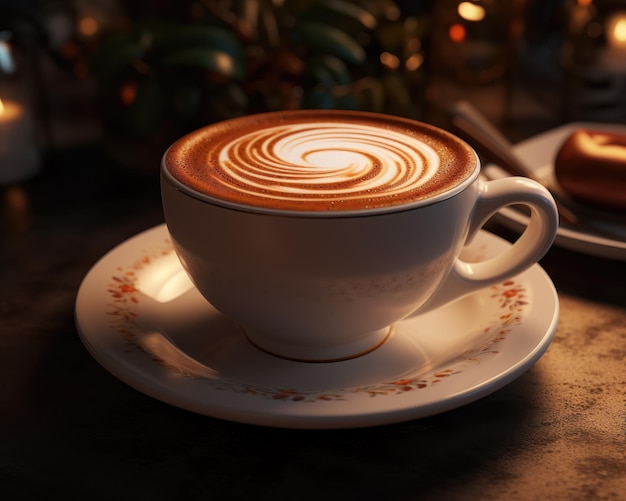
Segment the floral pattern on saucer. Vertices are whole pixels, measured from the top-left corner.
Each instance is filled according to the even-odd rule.
[[[107,313],[111,318],[109,325],[125,338],[130,345],[140,351],[146,351],[142,344],[137,341],[137,335],[144,331],[135,321],[138,314],[134,308],[139,302],[143,294],[137,286],[138,272],[153,264],[155,260],[171,254],[174,250],[171,240],[166,239],[161,247],[153,247],[128,267],[119,266],[107,287],[107,292],[110,298]]]
[[[531,304],[526,289],[513,279],[491,287],[490,297],[496,302],[500,315],[490,324],[485,326],[483,331],[488,341],[479,348],[463,354],[444,369],[439,369],[429,374],[409,375],[396,380],[361,387],[347,388],[328,392],[312,391],[302,391],[292,388],[268,388],[221,379],[213,376],[213,371],[179,351],[179,356],[184,363],[174,363],[170,357],[166,360],[141,342],[141,337],[147,333],[138,321],[137,307],[144,296],[138,286],[139,272],[154,264],[157,260],[174,252],[171,241],[167,238],[161,245],[148,249],[135,261],[128,266],[118,266],[107,285],[109,326],[122,336],[129,345],[129,350],[135,350],[150,356],[155,363],[188,378],[201,378],[211,382],[215,389],[231,391],[274,400],[286,400],[296,402],[309,402],[346,400],[348,395],[361,394],[374,398],[379,396],[402,395],[437,385],[462,372],[470,365],[480,363],[483,358],[499,353],[498,344],[506,339],[516,325],[521,324],[526,308]],[[170,350],[178,350],[172,346]]]

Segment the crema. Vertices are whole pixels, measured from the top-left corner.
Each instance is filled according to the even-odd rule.
[[[171,176],[187,187],[204,195],[238,204],[282,210],[311,211],[350,211],[402,205],[430,198],[450,190],[475,173],[478,161],[471,148],[455,136],[426,124],[402,118],[363,112],[310,110],[276,112],[242,117],[207,126],[183,137],[171,146],[164,158],[164,165]]]

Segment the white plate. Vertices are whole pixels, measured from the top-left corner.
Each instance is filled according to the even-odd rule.
[[[585,129],[626,133],[626,126],[611,124],[587,123],[570,123],[551,130],[528,139],[514,146],[515,153],[524,160],[526,165],[533,169],[539,178],[553,180],[554,176],[554,160],[559,149],[568,136],[577,129]],[[562,227],[559,230],[555,240],[556,245],[583,253],[591,255],[619,260],[626,260],[626,220],[623,225],[614,223],[605,223],[605,229],[624,237],[618,240],[599,236]],[[516,210],[508,208],[499,212],[501,222],[516,231],[521,231],[528,224],[528,217]],[[488,166],[486,170],[490,177],[501,175],[500,169]]]
[[[87,274],[77,294],[76,320],[80,335],[89,352],[109,371],[134,388],[164,402],[205,415],[251,424],[297,428],[345,428],[385,424],[429,416],[467,404],[499,389],[522,374],[538,360],[552,341],[558,318],[558,299],[552,282],[538,264],[510,281],[484,290],[425,315],[410,317],[397,324],[394,335],[373,353],[348,361],[329,363],[302,363],[279,359],[256,349],[246,341],[238,326],[212,308],[189,282],[172,248],[165,225],[160,225],[129,239],[104,256]],[[481,259],[502,252],[510,243],[483,231],[464,253],[466,259]]]

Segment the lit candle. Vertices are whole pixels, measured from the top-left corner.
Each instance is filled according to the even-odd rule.
[[[39,171],[38,152],[35,142],[33,125],[31,116],[21,104],[13,101],[0,99],[0,184],[11,184],[31,177]]]
[[[598,53],[598,61],[600,66],[611,73],[622,75],[626,73],[626,11],[615,13],[608,18],[605,25],[606,41],[606,47]]]

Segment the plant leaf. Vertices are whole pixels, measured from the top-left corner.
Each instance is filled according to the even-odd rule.
[[[378,23],[376,17],[370,12],[359,5],[342,0],[325,0],[321,5],[328,10],[333,11],[337,14],[344,15],[356,20],[366,28],[371,30],[376,28]]]
[[[362,46],[352,37],[337,28],[325,24],[319,23],[306,22],[299,25],[298,31],[304,42],[313,48],[326,53],[335,55],[348,62],[358,64],[364,62],[366,58],[366,53]]]
[[[261,5],[260,20],[264,29],[268,45],[273,48],[278,47],[280,44],[281,39],[279,23],[275,11],[271,8],[269,4],[264,3]]]
[[[352,79],[348,68],[344,62],[336,56],[328,54],[321,54],[309,59],[306,63],[306,72],[319,82],[329,86],[340,85],[345,85],[350,83]]]
[[[184,49],[197,48],[207,48],[219,50],[228,54],[236,59],[242,59],[244,56],[244,51],[238,39],[233,33],[222,27],[200,24],[171,28],[155,35],[154,47],[155,57],[160,58],[165,58]]]
[[[214,72],[227,78],[242,79],[245,75],[245,71],[241,65],[229,54],[220,50],[209,48],[195,47],[193,48],[183,49],[164,58],[161,62],[162,67],[168,69],[177,69],[186,67],[191,68],[199,68]]]

